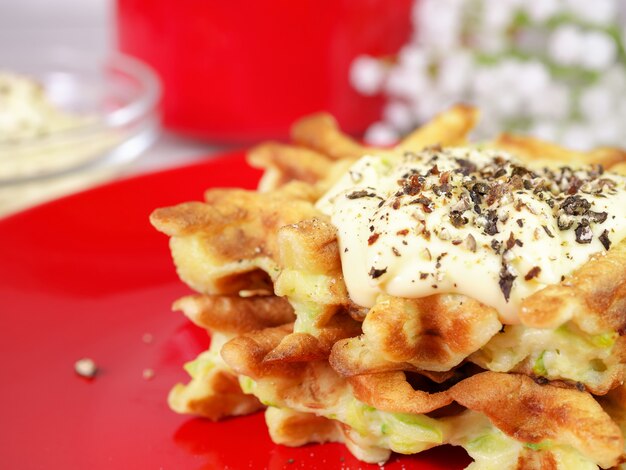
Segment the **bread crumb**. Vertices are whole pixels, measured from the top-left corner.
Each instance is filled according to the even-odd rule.
[[[88,358],[82,358],[75,362],[74,366],[75,372],[79,375],[83,377],[89,378],[93,378],[98,372],[98,368],[96,364],[92,359]]]
[[[150,380],[154,377],[155,373],[153,369],[147,368],[143,370],[142,375],[145,380]]]

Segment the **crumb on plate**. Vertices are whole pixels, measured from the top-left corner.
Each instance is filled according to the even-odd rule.
[[[98,371],[98,367],[92,359],[88,358],[81,358],[75,362],[74,367],[75,372],[82,377],[91,378],[95,377]]]

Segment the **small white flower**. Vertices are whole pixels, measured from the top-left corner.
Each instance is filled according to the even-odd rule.
[[[626,100],[626,96],[621,96],[618,98],[616,98],[617,103],[616,106],[617,112],[621,114],[620,118],[621,117],[622,117],[626,118]],[[626,123],[626,119],[622,120]]]
[[[549,84],[550,80],[550,74],[544,65],[536,60],[522,65],[519,76],[517,78],[517,91],[525,98],[531,99],[539,97]]]
[[[574,65],[580,62],[583,51],[583,45],[584,39],[580,30],[573,26],[567,24],[556,29],[549,38],[548,47],[548,52],[551,58],[557,63],[563,65]]]
[[[413,32],[416,32],[419,28],[421,21],[423,21],[424,15],[428,13],[428,4],[434,0],[423,0],[421,1],[414,1],[412,6],[410,15]]]
[[[525,0],[504,0],[505,2],[510,4],[512,9],[518,9],[527,1]],[[494,0],[490,0],[492,1]]]
[[[498,66],[498,75],[500,80],[500,84],[503,90],[508,88],[513,85],[517,85],[521,73],[522,73],[524,65],[519,61],[515,59],[503,59]]]
[[[385,90],[390,96],[412,100],[428,92],[431,87],[430,78],[425,73],[415,73],[409,69],[405,68],[401,66],[397,66],[390,71],[388,78],[384,86]]]
[[[546,45],[548,44],[549,32],[544,29],[538,28],[521,28],[516,34],[514,38],[514,46],[522,52],[530,57],[534,57],[541,58],[545,56],[546,52]]]
[[[364,95],[369,96],[376,94],[381,91],[382,85],[386,74],[386,70],[379,60],[369,56],[363,55],[356,58],[351,65],[350,74],[350,80],[355,89]]]
[[[438,113],[452,106],[457,100],[438,93],[433,89],[430,93],[420,96],[413,104],[413,111],[418,122],[424,122],[430,119]]]
[[[599,85],[603,87],[616,95],[622,94],[626,94],[626,70],[623,64],[619,63],[616,63],[603,73]]]
[[[567,86],[561,83],[550,83],[542,94],[529,99],[527,104],[531,114],[539,118],[544,118],[556,120],[562,120],[569,116],[571,109],[571,92]]]
[[[583,37],[581,63],[584,67],[595,70],[604,70],[614,63],[617,56],[617,47],[614,40],[606,34],[598,31],[593,31],[586,33]]]
[[[592,134],[594,139],[593,146],[599,146],[614,145],[621,140],[624,132],[622,123],[626,121],[613,118],[614,119],[608,119],[604,121],[595,123],[592,126]]]
[[[584,15],[588,7],[587,8],[587,4],[591,3],[592,5],[594,2],[590,2],[587,0],[564,0],[565,8],[568,11],[572,14],[576,16],[580,15]]]
[[[528,0],[523,6],[531,21],[538,23],[544,22],[559,13],[562,7],[561,1],[557,0]]]
[[[505,35],[495,30],[488,30],[486,31],[481,31],[474,39],[474,48],[484,53],[495,55],[504,52],[508,45],[508,40]]]
[[[561,139],[562,144],[566,147],[574,150],[585,151],[590,149],[593,145],[594,140],[589,128],[580,124],[571,124],[565,127],[562,134]]]
[[[383,118],[386,123],[390,124],[393,128],[398,130],[403,133],[409,131],[414,126],[413,118],[413,114],[410,107],[405,103],[398,101],[392,101],[386,105],[383,110]]]
[[[492,30],[500,31],[506,28],[510,24],[516,9],[516,5],[507,1],[497,0],[499,1],[483,1],[483,13],[481,26],[487,31]]]
[[[426,51],[422,48],[415,45],[409,45],[402,48],[399,53],[398,58],[403,67],[419,72],[426,70],[429,64],[429,59]]]
[[[606,119],[610,120],[611,116],[614,112],[614,96],[605,88],[598,86],[594,86],[584,90],[579,99],[579,107],[581,112],[586,119],[594,121],[603,121]]]
[[[495,101],[496,105],[495,111],[503,117],[519,117],[524,103],[522,97],[513,90],[508,91],[510,92],[500,93]]]
[[[463,2],[460,0],[427,0],[420,3],[417,11],[419,43],[422,45],[430,45],[434,50],[446,51],[455,47],[459,43],[461,28],[462,12]]]
[[[476,69],[475,73],[473,74],[471,87],[475,95],[479,97],[490,96],[492,95],[498,81],[498,78],[495,71],[495,67],[481,67]]]
[[[617,100],[616,107],[617,111],[614,120],[621,122],[624,126],[626,131],[626,97],[622,97]],[[625,141],[623,145],[626,145]],[[626,135],[626,132],[623,134]]]
[[[457,51],[444,58],[439,65],[439,70],[437,78],[437,87],[444,93],[461,97],[464,94],[470,83],[473,67],[473,60],[468,52],[464,51]]]
[[[617,2],[614,0],[566,0],[567,7],[574,16],[579,17],[587,22],[596,24],[605,25],[615,20],[617,13]]]
[[[398,133],[393,128],[387,124],[379,122],[372,125],[368,128],[365,134],[364,139],[367,144],[375,146],[385,146],[392,145],[398,141],[399,137]]]

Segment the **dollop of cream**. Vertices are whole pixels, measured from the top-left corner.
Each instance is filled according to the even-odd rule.
[[[13,144],[31,139],[41,138],[54,133],[76,128],[95,120],[93,117],[82,116],[65,111],[52,101],[43,85],[34,79],[27,76],[0,71],[0,143],[9,143]]]
[[[522,299],[548,285],[557,283],[587,261],[592,254],[607,250],[626,236],[626,177],[604,173],[601,167],[548,169],[530,169],[511,155],[498,151],[473,148],[430,148],[418,153],[408,152],[397,157],[370,155],[361,158],[318,202],[317,207],[329,216],[337,229],[344,276],[351,300],[364,307],[371,307],[381,292],[410,299],[439,293],[457,293],[469,296],[497,309],[504,324],[518,324],[518,313]]]

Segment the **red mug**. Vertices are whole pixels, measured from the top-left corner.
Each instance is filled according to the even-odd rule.
[[[161,77],[164,88],[162,107],[165,127],[220,142],[247,142],[273,137],[285,137],[294,119],[318,111],[328,111],[336,117],[343,129],[350,133],[358,133],[380,117],[382,98],[359,95],[350,85],[349,72],[353,59],[362,54],[385,56],[395,54],[410,36],[410,12],[414,0],[117,0],[118,41],[120,49],[143,60],[152,66]]]

